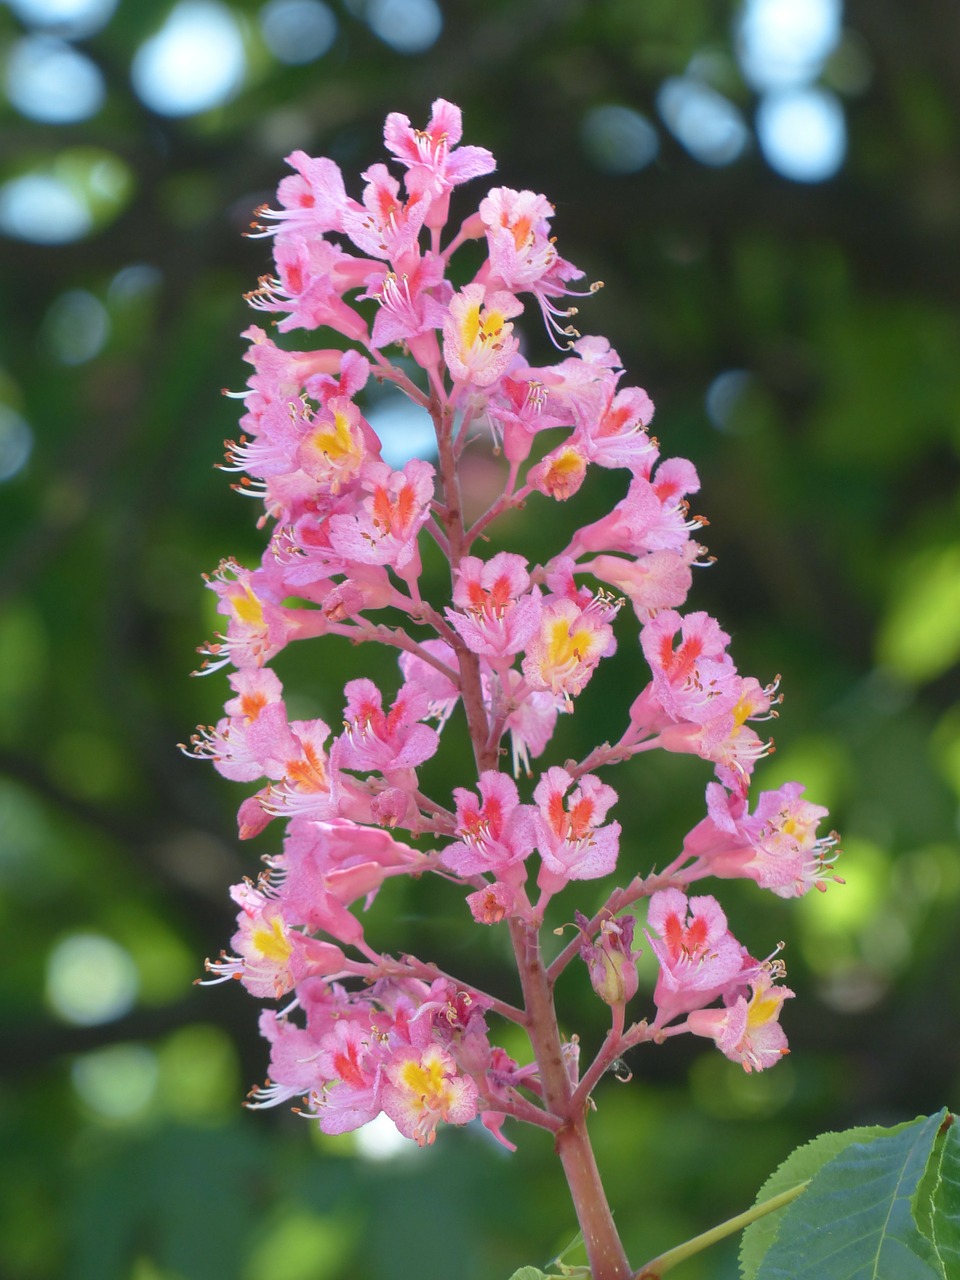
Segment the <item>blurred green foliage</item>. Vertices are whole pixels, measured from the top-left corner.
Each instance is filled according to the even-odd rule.
[[[352,177],[381,156],[380,127],[390,109],[422,122],[439,95],[463,106],[467,139],[495,151],[502,183],[544,191],[555,204],[560,251],[607,287],[581,310],[582,329],[609,335],[629,373],[654,396],[663,451],[696,462],[714,567],[698,575],[690,607],[710,609],[733,634],[737,666],[765,681],[780,671],[786,696],[774,756],[757,771],[762,789],[796,776],[844,833],[846,887],[788,904],[736,883],[721,889],[734,931],[759,955],[784,940],[793,1000],[784,1015],[793,1055],[773,1072],[750,1077],[700,1044],[644,1048],[631,1058],[632,1082],[601,1087],[593,1130],[621,1230],[636,1264],[742,1208],[791,1146],[828,1127],[897,1121],[956,1100],[960,1075],[957,810],[960,797],[958,454],[960,442],[960,48],[956,11],[935,1],[846,4],[844,39],[822,76],[841,93],[850,139],[843,169],[828,182],[791,183],[768,166],[754,140],[731,164],[699,163],[657,117],[660,86],[694,66],[751,121],[758,100],[736,70],[733,4],[550,0],[444,3],[440,38],[419,53],[401,53],[371,32],[362,0],[334,4],[338,33],[329,51],[306,65],[281,65],[262,42],[259,0],[231,0],[249,52],[247,80],[229,103],[195,116],[163,117],[137,101],[128,74],[133,51],[161,24],[169,5],[144,0],[79,42],[107,83],[103,110],[79,124],[42,124],[3,104],[0,182],[32,170],[58,173],[90,202],[89,232],[59,245],[2,237],[0,436],[5,447],[32,432],[30,458],[0,485],[0,919],[6,944],[0,1094],[0,1273],[12,1280],[403,1280],[497,1280],[525,1262],[544,1265],[570,1242],[575,1225],[547,1138],[530,1130],[510,1158],[474,1132],[445,1132],[433,1150],[372,1159],[350,1138],[326,1140],[284,1109],[250,1116],[239,1103],[266,1067],[252,1002],[232,986],[196,992],[190,982],[232,932],[226,885],[256,871],[258,853],[232,840],[240,790],[178,755],[175,744],[220,713],[224,678],[187,679],[215,617],[198,575],[227,554],[252,564],[261,551],[252,511],[213,469],[237,412],[218,390],[245,382],[238,332],[251,321],[240,296],[268,266],[267,247],[241,235],[295,148],[333,156]],[[448,886],[394,884],[375,903],[369,931],[385,948],[419,948],[496,990],[512,990],[495,931],[472,930]],[[641,757],[617,773],[625,859],[637,869],[664,862],[701,813],[707,768],[694,759]],[[56,956],[75,934],[113,942],[135,975],[110,1020],[72,1009],[57,984]],[[343,680],[362,673],[390,680],[391,658],[331,643],[284,656],[283,675],[306,707],[337,721]],[[625,644],[564,726],[558,750],[573,755],[606,736],[646,677],[638,652]],[[660,134],[657,158],[634,173],[600,169],[582,137],[585,113],[608,104],[638,111]],[[566,1028],[594,1045],[605,1028],[583,973],[569,972],[561,990]],[[683,1280],[736,1275],[735,1246],[687,1265]],[[439,793],[461,782],[465,749],[452,743],[429,777]],[[9,51],[24,29],[14,4],[0,12],[0,42]],[[578,513],[560,509],[527,533],[529,550]],[[558,924],[584,902],[581,889],[560,899]]]

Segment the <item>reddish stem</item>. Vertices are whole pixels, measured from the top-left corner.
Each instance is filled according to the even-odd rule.
[[[583,1236],[593,1280],[628,1280],[632,1273],[617,1231],[596,1163],[586,1126],[585,1109],[574,1098],[574,1089],[564,1058],[554,1005],[552,986],[542,960],[538,928],[532,925],[511,921],[511,934],[524,997],[528,1032],[539,1068],[544,1108],[562,1124],[556,1133],[555,1148],[562,1164]]]
[[[555,1148],[561,1160],[586,1247],[593,1280],[630,1280],[632,1272],[612,1217],[586,1127],[585,1108],[574,1096],[574,1084],[567,1069],[553,999],[553,984],[541,957],[539,926],[514,917],[509,924],[524,1000],[523,1017],[538,1068],[543,1110],[537,1109],[538,1122],[555,1131]],[[496,508],[478,521],[469,535],[465,532],[457,466],[457,453],[467,436],[463,423],[458,441],[454,440],[451,404],[437,387],[432,408],[438,443],[438,467],[443,488],[443,504],[436,513],[446,532],[454,583],[461,558],[467,553],[471,540],[492,516]],[[460,674],[460,693],[466,716],[478,774],[498,767],[499,739],[494,735],[482,695],[479,660],[456,636],[450,640],[456,650]]]
[[[574,1102],[586,1107],[593,1090],[602,1076],[626,1050],[643,1041],[651,1038],[650,1029],[646,1022],[637,1023],[624,1034],[622,1025],[623,1021],[621,1008],[619,1028],[615,1025],[608,1034],[596,1057],[578,1084],[574,1094]]]
[[[525,1123],[529,1123],[556,1133],[562,1124],[552,1115],[516,1093],[514,1097],[507,1099],[492,1097],[484,1099],[484,1109],[500,1113]]]
[[[413,976],[430,982],[438,978],[451,982],[460,990],[469,994],[480,1001],[482,1005],[507,1020],[524,1025],[526,1020],[524,1012],[476,987],[450,975],[433,963],[421,961],[412,955],[402,955],[398,962],[394,962],[391,972],[397,971],[402,967],[403,976]]]
[[[454,586],[460,561],[465,553],[464,525],[460,489],[452,437],[452,409],[448,403],[433,406],[438,446],[438,462],[444,497],[444,508],[440,516],[449,540],[451,572]],[[449,640],[457,655],[460,674],[460,694],[466,715],[478,773],[497,767],[497,752],[487,748],[489,729],[482,693],[479,658],[467,649],[458,634],[451,630]]]

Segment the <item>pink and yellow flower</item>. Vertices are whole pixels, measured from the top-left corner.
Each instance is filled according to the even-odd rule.
[[[402,1049],[392,1057],[385,1070],[386,1080],[382,1093],[382,1108],[404,1136],[414,1139],[419,1146],[431,1145],[435,1140],[437,1127],[440,1122],[459,1125],[466,1124],[477,1115],[478,1090],[472,1077],[459,1075],[453,1057],[438,1045],[431,1044],[421,1051],[413,1047]]]

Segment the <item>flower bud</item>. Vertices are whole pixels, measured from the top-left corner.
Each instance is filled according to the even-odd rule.
[[[638,988],[638,975],[635,961],[640,952],[631,950],[635,921],[633,916],[627,915],[602,921],[597,942],[592,942],[586,930],[588,923],[587,918],[577,911],[575,918],[582,935],[579,954],[587,965],[593,989],[602,1000],[612,1006],[623,1005],[635,995]]]

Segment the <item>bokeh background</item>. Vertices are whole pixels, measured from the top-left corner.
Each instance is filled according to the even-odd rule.
[[[326,1140],[286,1110],[249,1114],[239,1104],[266,1068],[252,1001],[233,986],[198,990],[191,983],[232,932],[226,885],[254,871],[272,836],[241,849],[232,836],[241,789],[179,754],[175,744],[218,715],[226,681],[188,678],[215,618],[199,574],[230,554],[253,564],[261,552],[252,509],[213,468],[236,425],[236,404],[219,393],[246,380],[239,333],[253,318],[240,297],[268,267],[269,246],[241,235],[296,147],[336,158],[350,179],[382,156],[382,118],[395,109],[424,124],[436,96],[463,106],[468,141],[494,150],[502,184],[544,191],[554,203],[560,252],[606,286],[581,312],[582,330],[609,335],[630,374],[654,396],[662,450],[695,460],[715,566],[698,574],[689,607],[711,609],[731,632],[740,671],[784,680],[776,753],[757,770],[761,789],[798,777],[844,835],[846,887],[786,904],[748,884],[721,886],[734,929],[759,956],[783,939],[794,1000],[783,1015],[794,1052],[776,1070],[750,1077],[699,1042],[635,1052],[630,1083],[602,1085],[593,1130],[619,1223],[635,1264],[744,1207],[780,1158],[823,1128],[899,1120],[958,1101],[960,998],[958,796],[960,792],[958,451],[960,424],[960,8],[934,0],[487,0],[483,5],[431,0],[7,0],[0,8],[0,341],[0,852],[3,983],[0,1113],[0,1273],[9,1280],[503,1280],[522,1263],[546,1264],[575,1233],[549,1140],[529,1130],[509,1157],[471,1128],[418,1153],[380,1133]],[[449,892],[393,884],[377,903],[370,934],[388,948],[415,948],[509,992],[505,954],[493,931],[474,930]],[[631,866],[661,864],[701,813],[708,767],[696,759],[642,757],[614,775]],[[389,660],[331,645],[292,657],[283,674],[309,712],[337,721],[343,679],[368,671],[389,684]],[[567,755],[611,734],[646,677],[637,650],[626,642],[563,729]],[[569,973],[562,992],[567,1027],[591,1046],[605,1029],[583,973]],[[736,1275],[734,1246],[687,1265],[683,1280]],[[452,744],[431,784],[449,791],[464,751]],[[562,899],[566,919],[595,888]]]

